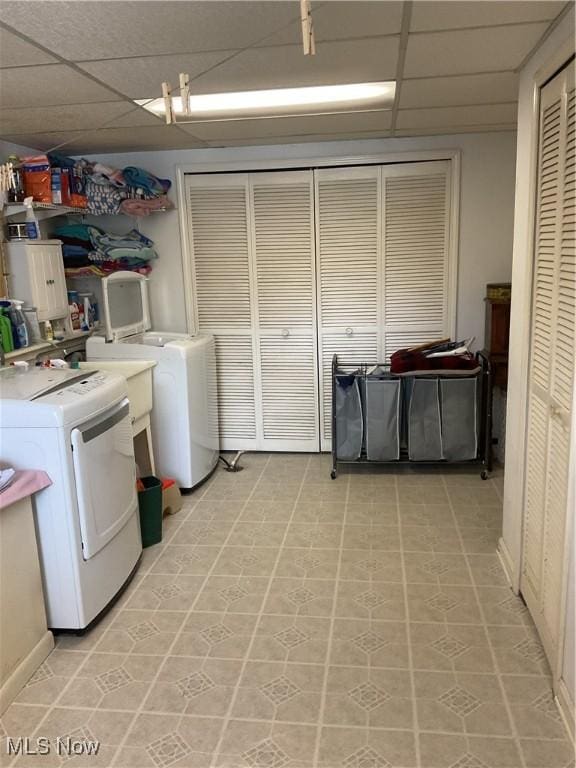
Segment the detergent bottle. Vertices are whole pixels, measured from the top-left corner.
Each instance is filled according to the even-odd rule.
[[[14,347],[13,345],[12,326],[10,319],[5,314],[5,308],[0,306],[0,340],[5,353],[13,351]]]

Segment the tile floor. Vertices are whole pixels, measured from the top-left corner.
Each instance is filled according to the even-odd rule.
[[[246,455],[243,472],[232,475],[219,470],[207,484],[186,499],[182,512],[166,520],[163,544],[147,549],[138,575],[112,612],[85,637],[60,636],[54,651],[3,717],[2,727],[8,735],[61,737],[102,742],[98,756],[64,760],[55,755],[14,759],[14,765],[80,765],[131,768],[237,768],[566,768],[574,765],[574,755],[553,700],[545,657],[523,603],[509,590],[495,552],[501,524],[501,476],[482,483],[477,474],[351,473],[330,481],[328,456]]]

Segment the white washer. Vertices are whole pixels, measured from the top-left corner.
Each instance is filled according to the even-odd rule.
[[[151,415],[151,427],[157,474],[174,478],[182,489],[190,489],[202,482],[212,471],[218,462],[219,442],[215,344],[212,335],[191,335],[151,331],[146,278],[136,273],[124,271],[115,273],[102,280],[101,306],[103,310],[104,336],[94,336],[87,340],[87,360],[152,360],[157,363],[153,371],[153,407]]]
[[[31,368],[27,370],[12,367],[0,369],[0,451],[3,460],[17,468],[43,469],[49,476],[53,484],[35,495],[35,516],[49,628],[83,630],[100,615],[122,589],[137,567],[142,550],[135,483],[136,479],[132,433],[125,378],[112,373]]]

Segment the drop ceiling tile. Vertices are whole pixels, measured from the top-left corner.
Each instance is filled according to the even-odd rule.
[[[0,28],[0,67],[11,67],[50,63],[55,63],[55,59],[26,41],[2,28]]]
[[[547,23],[530,24],[433,33],[413,34],[409,36],[405,66],[404,76],[412,78],[509,70],[515,69],[537,43],[547,28]]]
[[[407,129],[403,129],[395,131],[394,137],[396,138],[439,135],[444,136],[456,135],[460,134],[506,132],[516,133],[517,127],[516,123],[506,123],[502,124],[469,126],[458,126],[447,129],[443,127],[439,128]]]
[[[281,146],[294,145],[305,143],[318,143],[327,141],[325,134],[309,134],[307,135],[290,135],[279,137],[270,137],[247,139],[225,140],[209,142],[209,146],[213,148],[240,146],[262,146],[277,145]],[[329,141],[338,141],[372,139],[378,139],[383,137],[382,131],[356,131],[358,132],[340,133],[335,133],[329,136]]]
[[[511,102],[516,101],[518,96],[518,75],[513,72],[500,72],[483,74],[446,77],[440,77],[406,80],[402,82],[400,98],[400,109],[411,108],[432,107]]]
[[[223,64],[195,81],[194,88],[200,93],[305,86],[395,79],[398,45],[398,38],[391,37],[367,40],[319,43],[314,57],[303,56],[301,45],[251,49],[243,52],[230,61]]]
[[[0,76],[0,102],[4,108],[68,104],[113,101],[121,99],[116,94],[64,65],[51,65],[3,69]]]
[[[77,130],[95,128],[113,120],[113,127],[124,126],[159,125],[160,120],[144,110],[128,102],[119,102],[111,102],[42,107],[33,107],[4,109],[0,111],[0,129],[3,133],[16,134],[30,134],[61,130],[63,126],[67,130]]]
[[[120,0],[113,2],[68,0],[68,2],[35,0],[2,0],[0,11],[0,19],[69,60],[78,60],[137,56],[141,55],[227,49],[247,46],[279,30],[299,17],[299,5],[295,2],[182,2],[175,0],[156,1]],[[50,29],[50,35],[46,36],[46,29]]]
[[[314,115],[265,119],[244,120],[209,122],[190,124],[179,126],[184,130],[190,131],[194,136],[207,141],[260,139],[273,137],[298,136],[309,134],[329,136],[334,133],[347,133],[357,131],[380,131],[386,134],[391,122],[391,111],[360,112],[328,115]]]
[[[411,31],[429,31],[493,25],[552,20],[561,12],[566,3],[547,0],[542,1],[530,0],[495,0],[445,1],[433,2],[422,0],[413,4],[411,23]]]
[[[516,103],[485,106],[467,106],[430,109],[408,109],[399,111],[396,125],[398,129],[418,129],[443,128],[447,134],[450,128],[470,125],[475,126],[484,125],[511,124],[515,122],[517,111]]]
[[[198,142],[175,126],[160,126],[162,127],[117,128],[105,129],[97,131],[66,131],[45,133],[27,137],[28,143],[32,143],[37,149],[45,151],[55,146],[65,143],[61,150],[71,155],[77,155],[104,152],[152,151],[172,149],[205,147],[204,143]],[[13,135],[4,135],[3,139],[16,143],[17,137]]]
[[[400,33],[402,14],[402,2],[366,2],[362,0],[354,1],[347,0],[338,2],[326,2],[317,6],[312,6],[314,29],[316,42],[336,40],[358,37],[366,37],[392,35]],[[301,43],[301,25],[299,20],[281,32],[268,39],[266,44],[291,43]]]
[[[106,84],[120,91],[130,98],[137,99],[161,96],[161,83],[165,81],[170,82],[174,88],[178,88],[180,72],[186,72],[192,79],[228,56],[234,51],[221,51],[223,52],[192,54],[180,54],[172,56],[145,56],[137,59],[127,58],[87,62],[81,62],[80,67]]]

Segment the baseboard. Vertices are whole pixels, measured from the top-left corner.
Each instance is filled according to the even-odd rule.
[[[38,643],[13,671],[0,688],[0,715],[4,713],[8,706],[11,704],[34,673],[41,665],[54,647],[54,641],[53,634],[47,630]]]
[[[517,593],[519,589],[519,585],[517,583],[516,569],[512,558],[505,542],[503,538],[501,537],[498,544],[497,553],[508,581],[513,590]]]
[[[576,716],[575,707],[575,703],[572,701],[564,680],[560,679],[555,688],[555,695],[564,723],[573,742],[576,737],[576,724],[575,720]]]

